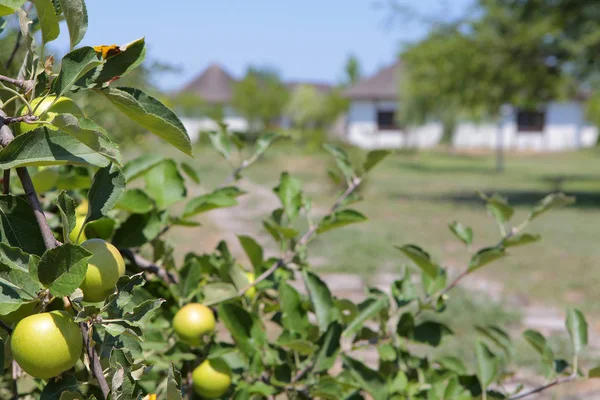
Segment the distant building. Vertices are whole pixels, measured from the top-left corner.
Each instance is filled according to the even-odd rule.
[[[411,147],[424,148],[436,146],[441,141],[443,129],[441,123],[433,121],[420,126],[399,126],[396,115],[402,112],[402,105],[398,102],[399,77],[402,72],[402,63],[398,61],[392,65],[382,69],[372,77],[359,81],[344,93],[351,101],[346,123],[346,140],[355,145],[364,148],[394,148]],[[522,110],[510,106],[505,118],[502,122],[502,144],[506,149],[545,151],[556,151],[594,146],[598,135],[598,129],[585,120],[582,101],[574,100],[566,102],[550,102],[536,111]],[[463,121],[458,124],[453,137],[453,145],[458,148],[496,148],[498,137],[498,126],[493,123],[479,123]]]

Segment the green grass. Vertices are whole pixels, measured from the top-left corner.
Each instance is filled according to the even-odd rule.
[[[513,221],[516,226],[523,220],[531,204],[553,191],[561,190],[578,198],[576,205],[550,212],[532,223],[526,231],[542,235],[542,242],[509,251],[510,256],[489,265],[477,273],[503,283],[507,294],[525,296],[533,301],[540,301],[561,306],[575,304],[586,311],[600,312],[600,248],[597,244],[600,220],[600,152],[589,151],[549,154],[510,154],[506,156],[506,171],[500,175],[495,172],[493,154],[463,155],[442,151],[395,154],[378,166],[369,177],[361,191],[366,200],[353,206],[369,217],[368,222],[325,234],[312,243],[311,254],[321,270],[355,272],[370,276],[375,269],[398,270],[408,262],[393,246],[412,243],[422,246],[444,265],[457,269],[464,268],[470,256],[464,247],[449,232],[446,224],[455,220],[472,227],[475,233],[474,249],[496,243],[500,236],[497,228],[475,191],[500,192],[517,208]],[[315,214],[323,215],[338,193],[328,180],[326,170],[335,166],[325,153],[306,153],[299,147],[284,144],[276,146],[244,174],[253,182],[271,188],[276,186],[280,172],[286,170],[303,181],[305,190],[313,198]],[[205,187],[213,187],[221,182],[230,168],[214,151],[204,146],[197,146],[195,159],[190,161],[199,171]],[[352,150],[352,157],[359,158],[363,152]],[[261,221],[256,220],[256,229],[260,231]]]

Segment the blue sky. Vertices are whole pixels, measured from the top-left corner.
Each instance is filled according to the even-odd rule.
[[[87,45],[110,44],[123,44],[142,36],[146,37],[149,58],[164,61],[180,68],[180,72],[159,77],[159,86],[167,90],[177,90],[213,62],[220,63],[235,76],[241,76],[249,65],[266,65],[277,68],[285,79],[336,82],[341,79],[344,62],[351,52],[361,60],[364,74],[370,74],[392,61],[403,40],[415,40],[427,30],[423,23],[398,20],[388,24],[389,10],[384,4],[389,0],[195,0],[166,2],[157,0],[87,0],[90,18],[88,32],[82,44]],[[420,0],[415,10],[421,14],[447,15],[460,13],[471,0]],[[68,35],[63,35],[52,46],[61,52],[68,51]]]

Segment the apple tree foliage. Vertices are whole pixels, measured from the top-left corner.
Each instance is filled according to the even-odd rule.
[[[206,359],[221,359],[231,367],[233,383],[225,397],[237,399],[285,398],[306,399],[515,399],[527,397],[534,392],[503,385],[513,372],[514,349],[510,335],[501,326],[478,326],[479,339],[473,345],[471,354],[440,357],[430,350],[443,347],[447,337],[453,335],[453,327],[439,320],[461,279],[493,263],[500,264],[513,247],[539,241],[540,235],[524,232],[529,223],[551,209],[569,204],[574,200],[562,194],[551,194],[533,206],[524,221],[513,225],[513,207],[501,196],[480,194],[501,233],[497,243],[474,250],[472,229],[456,221],[449,225],[450,231],[470,255],[470,260],[456,277],[425,250],[411,243],[398,246],[398,277],[386,291],[370,287],[361,302],[335,296],[311,266],[307,254],[313,239],[327,240],[327,232],[367,220],[352,204],[361,200],[357,189],[374,167],[390,153],[372,150],[361,165],[353,164],[342,148],[326,145],[338,168],[329,175],[345,188],[325,215],[313,211],[311,199],[304,193],[299,179],[284,171],[274,191],[281,205],[259,223],[270,236],[271,243],[260,243],[255,237],[237,236],[246,257],[237,261],[224,240],[210,253],[189,252],[180,262],[167,235],[171,229],[194,229],[201,215],[216,209],[235,206],[244,192],[236,184],[246,169],[257,160],[279,136],[265,133],[249,146],[224,129],[209,134],[214,149],[231,164],[233,151],[248,155],[223,184],[199,196],[189,197],[187,185],[199,185],[199,174],[186,162],[146,153],[125,163],[118,147],[102,127],[84,116],[48,111],[48,118],[37,117],[34,109],[17,115],[15,104],[29,109],[34,99],[88,91],[189,157],[193,146],[182,123],[170,109],[140,89],[119,86],[119,79],[141,64],[146,51],[143,38],[121,46],[78,47],[88,26],[84,0],[5,0],[0,3],[0,25],[16,12],[27,54],[17,77],[0,76],[0,89],[12,96],[2,103],[0,118],[0,169],[5,170],[0,207],[0,318],[28,303],[40,303],[39,312],[60,308],[70,310],[85,336],[81,362],[60,376],[46,381],[29,378],[11,358],[9,342],[13,326],[3,321],[0,330],[3,372],[0,382],[0,397],[33,399],[193,399],[190,378],[192,369]],[[89,205],[85,220],[85,237],[109,240],[127,260],[127,271],[103,303],[85,303],[80,289],[91,253],[69,240],[76,226],[76,207],[85,200]],[[535,390],[544,390],[558,384],[600,375],[600,369],[583,370],[578,359],[588,342],[587,321],[578,310],[567,311],[566,328],[571,340],[572,359],[557,359],[549,342],[540,332],[529,330],[522,335],[537,353],[547,384]],[[190,347],[177,339],[170,324],[178,309],[193,301],[212,307],[220,327],[198,347]],[[72,48],[53,69],[52,60],[42,58],[44,46],[58,37],[64,19]],[[12,129],[17,123],[39,123],[39,127],[15,137]],[[377,363],[366,364],[355,355],[363,348],[377,354]],[[280,253],[269,255],[262,247],[275,244]]]

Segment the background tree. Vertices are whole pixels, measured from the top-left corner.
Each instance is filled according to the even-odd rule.
[[[275,124],[282,113],[289,96],[287,88],[282,82],[279,75],[275,70],[268,68],[262,68],[250,67],[247,72],[244,78],[233,86],[233,94],[232,103],[233,107],[249,121],[252,129],[268,128]]]
[[[350,86],[356,83],[362,77],[362,73],[360,63],[358,59],[355,55],[351,54],[348,58],[344,67],[345,78],[344,79],[344,85]]]
[[[314,86],[308,85],[301,85],[291,93],[285,112],[290,119],[294,127],[302,129],[326,129],[348,108],[348,100],[342,96],[340,89],[333,89],[328,93],[319,92]]]

